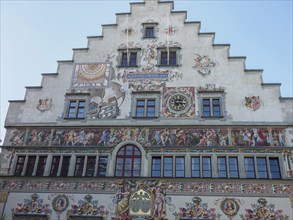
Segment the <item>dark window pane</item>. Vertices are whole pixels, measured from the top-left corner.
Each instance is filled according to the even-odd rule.
[[[191,168],[191,176],[194,177],[200,177],[200,157],[192,157],[191,160],[192,161]]]
[[[25,175],[26,176],[32,176],[33,172],[36,159],[36,156],[29,156],[26,170]]]
[[[52,161],[51,169],[50,172],[50,176],[57,176],[58,170],[59,168],[60,156],[53,156]]]
[[[76,158],[76,162],[74,176],[82,176],[84,164],[85,157],[84,156],[80,156]]]
[[[62,162],[61,172],[60,176],[67,176],[68,174],[70,162],[71,157],[69,156],[64,156]]]
[[[175,160],[175,177],[184,177],[185,175],[185,158],[183,157],[176,157]]]
[[[121,62],[121,66],[127,66],[128,64],[128,62],[127,53],[122,53]]]
[[[47,158],[47,156],[40,156],[39,159],[37,169],[36,176],[43,176],[46,164]]]
[[[132,52],[131,54],[130,52],[130,61],[129,66],[133,66],[137,65],[137,53]]]
[[[167,52],[161,52],[161,65],[168,65],[168,63],[167,60],[168,62],[167,58],[168,60]]]
[[[146,38],[150,38],[154,37],[154,27],[146,27],[145,30],[145,36]]]
[[[86,176],[90,176],[93,177],[94,175],[95,166],[96,162],[96,157],[94,156],[89,156],[87,159],[86,174]]]
[[[17,176],[21,176],[24,166],[25,158],[25,156],[18,156],[18,158],[16,166],[14,175]]]
[[[176,52],[170,52],[169,55],[169,65],[176,65],[177,64],[176,57]]]

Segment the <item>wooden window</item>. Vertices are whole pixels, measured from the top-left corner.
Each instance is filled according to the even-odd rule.
[[[160,65],[163,66],[176,66],[177,64],[177,51],[168,51],[170,52],[163,50],[161,51],[160,52]]]
[[[145,33],[144,37],[147,38],[154,38],[155,36],[155,27],[153,26],[148,26],[150,27],[145,27]]]
[[[205,177],[212,177],[212,172],[211,161],[211,157],[202,157],[202,176]]]
[[[268,178],[268,175],[266,158],[256,158],[257,162],[257,166],[258,176],[260,178]]]
[[[137,58],[138,52],[136,51],[130,51],[122,50],[124,51],[120,52],[120,67],[132,67],[137,66]]]
[[[155,117],[156,104],[156,100],[154,99],[138,99],[136,102],[136,117]]]
[[[206,117],[218,117],[222,116],[221,112],[220,103],[220,99],[218,98],[204,98],[202,102],[203,104],[203,116]]]

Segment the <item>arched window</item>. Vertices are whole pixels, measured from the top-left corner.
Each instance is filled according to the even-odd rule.
[[[131,145],[125,145],[117,152],[116,159],[115,176],[120,177],[140,177],[141,169],[141,153],[137,146]]]

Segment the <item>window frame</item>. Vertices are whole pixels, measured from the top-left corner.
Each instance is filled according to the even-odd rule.
[[[174,168],[173,170],[174,161],[173,156],[163,156],[163,177],[166,178],[170,178],[174,177]],[[171,159],[171,163],[170,162],[168,164],[167,161],[166,162],[164,161],[168,159]],[[171,175],[167,175],[166,172],[170,172],[171,170]],[[171,169],[170,170],[169,166],[167,170],[167,165],[170,165],[171,164]]]
[[[160,92],[154,91],[147,91],[149,92],[143,91],[137,91],[132,93],[131,117],[135,119],[155,119],[159,117],[160,111]],[[138,106],[138,102],[140,101],[144,101],[144,113],[143,117],[137,115],[137,109],[142,107],[143,106]],[[153,115],[149,116],[147,115],[148,111],[146,110],[151,108],[155,109]],[[154,105],[150,106],[147,105],[148,101],[154,101]]]
[[[45,170],[48,157],[47,155],[39,155],[37,167],[36,174],[36,176],[44,176],[44,174]],[[45,158],[45,161],[41,161],[41,158]]]
[[[98,161],[97,176],[100,177],[105,177],[107,174],[108,157],[109,156],[99,156]],[[106,159],[106,161],[105,162],[101,160]],[[102,174],[103,171],[106,174]],[[106,167],[101,166],[103,165]]]
[[[202,163],[201,162],[202,168],[202,178],[211,178],[213,177],[213,173],[212,160],[211,156],[203,156],[201,157]],[[209,164],[205,164],[204,161],[205,159],[209,159]],[[210,172],[210,175],[208,176],[205,175],[205,172]],[[209,165],[209,169],[205,169],[205,165]]]
[[[167,48],[163,47],[165,48],[157,48],[158,52],[158,67],[178,67],[179,65],[180,47],[171,47]]]
[[[217,168],[218,178],[228,178],[227,162],[227,160],[226,156],[217,156]],[[220,164],[221,161],[219,160],[223,159],[224,160],[222,164]],[[220,175],[220,173],[224,174],[224,176],[222,175]]]
[[[61,165],[60,175],[58,176],[66,177],[64,176],[68,176],[70,165],[71,160],[71,156],[65,155],[67,156],[62,156],[62,160]],[[63,159],[67,158],[66,159],[66,160]]]
[[[221,119],[227,117],[226,108],[226,102],[224,90],[210,91],[206,90],[208,91],[199,90],[201,91],[198,91],[198,99],[199,117],[205,119]],[[209,107],[210,108],[209,113],[210,111],[210,115],[205,115],[204,113],[205,107]],[[213,106],[213,100],[218,100],[219,104],[215,106]],[[219,109],[219,111],[216,111],[221,115],[217,115],[213,114],[216,112],[214,110],[217,106]],[[209,100],[209,105],[205,105],[204,100]]]
[[[269,178],[268,163],[267,165],[268,161],[266,157],[256,157],[256,167],[257,165],[256,169],[258,176],[259,179],[267,179]],[[264,164],[262,163],[263,164],[258,163],[261,162],[262,158],[264,160]],[[259,175],[264,173],[265,175],[266,173],[265,177],[259,177],[263,175]],[[264,170],[261,170],[261,168],[264,168]],[[264,167],[261,167],[262,166]]]
[[[82,177],[83,175],[84,167],[86,160],[86,156],[82,155],[78,155],[77,157],[76,155],[74,170],[74,176],[78,177]]]
[[[60,166],[61,156],[59,155],[54,155],[53,154],[52,159],[50,170],[49,176],[54,177],[58,176],[59,166]],[[54,158],[58,158],[58,161],[54,161]]]
[[[36,166],[37,155],[28,155],[27,163],[26,165],[25,176],[33,176],[34,172],[35,164]],[[31,159],[33,160],[30,160]]]
[[[151,170],[151,177],[159,177],[157,178],[161,177],[162,171],[162,157],[160,156],[154,156],[152,157]],[[158,169],[154,169],[154,160],[155,160],[159,161],[159,165],[155,164],[158,166]],[[154,175],[154,172],[159,172],[159,175]]]
[[[94,177],[95,175],[96,159],[98,158],[94,155],[87,155],[86,158],[86,169],[85,176],[88,177]]]
[[[175,156],[175,170],[174,168],[175,174],[175,178],[184,178],[185,176],[185,156]],[[182,169],[178,169],[181,168],[177,166],[181,164],[179,164],[177,163],[177,159],[183,159],[183,165]],[[178,172],[183,172],[183,175],[178,175]]]
[[[118,68],[125,68],[138,67],[139,60],[140,56],[140,53],[141,49],[139,48],[132,48],[130,49],[119,49],[118,51],[119,55],[118,56]]]
[[[239,172],[238,157],[236,156],[229,156],[227,161],[228,163],[228,177],[231,178],[233,178],[238,179],[239,177]],[[235,164],[231,164],[231,159],[235,159],[236,163]],[[237,173],[237,177],[234,176],[232,177],[231,172]],[[231,168],[232,165],[235,165],[236,166],[236,170]]]
[[[26,162],[26,155],[18,155],[14,171],[14,176],[22,176],[22,174],[24,170]],[[24,159],[20,161],[20,158]]]
[[[114,176],[117,177],[141,177],[142,159],[142,154],[139,148],[136,146],[132,144],[127,144],[123,146],[117,151],[115,159],[115,165]],[[139,170],[135,170],[134,168],[135,164],[135,159],[139,159],[140,163],[139,164]],[[118,168],[118,159],[122,159],[122,169],[120,170],[116,169]],[[127,164],[129,160],[127,159],[131,159],[131,161],[130,170],[126,169],[128,164]],[[132,147],[131,153],[133,154],[129,155],[127,151],[127,147]],[[128,175],[124,175],[127,173],[124,171],[130,171],[130,176]],[[121,171],[121,176],[119,175],[117,175],[117,171]],[[137,176],[133,173],[136,172],[139,174]],[[121,154],[119,153],[123,151],[124,151],[123,154]],[[136,152],[138,152],[140,153],[136,155]]]
[[[71,99],[69,98],[66,111],[66,115],[65,119],[75,119],[79,120],[81,119],[85,119],[86,115],[86,110],[87,100],[85,99]],[[79,112],[82,108],[83,112],[83,115],[81,116],[79,116]],[[72,112],[73,116],[70,116],[71,112],[70,112],[72,108],[74,112],[73,113]],[[71,103],[76,103],[74,107],[71,107]],[[82,107],[80,104],[80,103],[84,103]]]
[[[153,39],[157,37],[158,28],[157,27],[158,23],[156,22],[149,22],[145,23],[142,23],[143,28],[142,31],[143,35],[142,39]],[[151,30],[152,28],[152,35],[148,35],[148,34],[147,30]]]
[[[280,165],[279,158],[277,157],[269,157],[268,159],[269,167],[270,171],[269,169],[269,174],[272,180],[273,179],[282,179],[282,175]],[[273,167],[277,167],[278,170],[276,171],[272,171],[272,166],[271,162],[272,160],[276,160],[277,162],[276,164],[278,165]],[[278,177],[274,177],[273,173],[278,173]]]
[[[201,162],[201,157],[199,156],[191,156],[191,177],[194,178],[200,178],[202,176],[201,173],[201,167],[202,169]],[[194,160],[192,159],[197,159],[198,161],[198,163],[193,163]],[[198,175],[197,176],[192,174],[195,172],[198,172]],[[196,165],[198,166],[194,167],[198,169],[193,169],[194,166],[192,165]]]

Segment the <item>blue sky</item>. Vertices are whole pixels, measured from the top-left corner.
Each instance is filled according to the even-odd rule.
[[[72,60],[72,48],[82,48],[87,46],[87,36],[102,35],[101,24],[115,23],[115,13],[130,12],[129,2],[140,2],[127,0],[111,1],[16,1],[0,0],[1,4],[1,93],[0,106],[1,110],[0,137],[3,141],[5,135],[4,122],[8,106],[8,100],[23,100],[25,93],[25,86],[39,86],[42,78],[40,73],[54,73],[57,69],[57,60]],[[246,69],[264,69],[263,78],[264,83],[282,83],[281,92],[282,97],[293,97],[292,84],[292,24],[293,4],[291,0],[284,1],[280,0],[260,1],[220,1],[174,0],[174,10],[181,11],[187,11],[187,21],[201,21],[201,32],[216,32],[215,43],[231,44],[230,56],[246,56]]]

